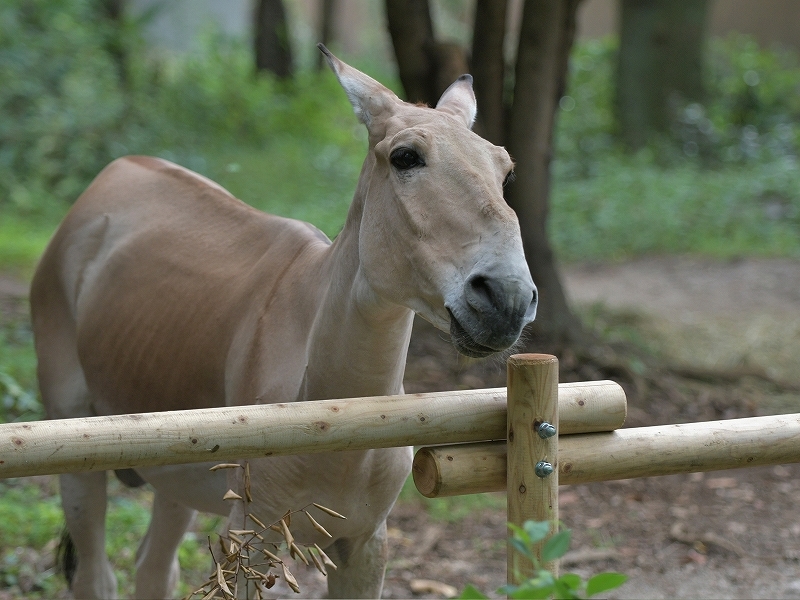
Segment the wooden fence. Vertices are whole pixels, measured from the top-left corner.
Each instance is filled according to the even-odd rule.
[[[528,519],[558,520],[558,485],[688,472],[800,462],[800,414],[619,430],[627,414],[623,388],[611,381],[559,384],[557,358],[547,355],[515,355],[508,360],[508,388],[208,409],[6,424],[0,425],[0,479],[34,475],[240,459],[268,456],[414,445],[423,446],[414,457],[413,476],[420,493],[428,497],[507,490],[509,522],[520,524]],[[509,549],[508,573],[527,573],[531,566]]]

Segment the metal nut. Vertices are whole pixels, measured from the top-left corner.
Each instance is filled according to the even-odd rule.
[[[537,428],[536,430],[540,438],[547,439],[556,435],[556,428],[548,422],[542,422]]]
[[[549,462],[543,461],[539,461],[535,466],[534,470],[537,477],[541,478],[545,478],[551,475],[554,471],[553,466]]]

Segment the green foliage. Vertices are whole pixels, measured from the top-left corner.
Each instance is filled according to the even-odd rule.
[[[13,274],[25,280],[29,280],[32,275],[34,266],[38,260],[58,223],[63,216],[63,210],[46,210],[45,214],[33,215],[16,207],[2,205],[2,196],[0,196],[0,267],[5,275]]]
[[[19,484],[12,480],[8,482],[0,482],[0,521],[3,525],[0,541],[0,589],[7,588],[26,595],[32,592],[39,592],[45,597],[52,597],[59,586],[59,582],[52,569],[48,569],[49,563],[45,554],[52,552],[63,525],[63,515],[57,496],[52,496],[52,491],[27,483]]]
[[[706,54],[705,85],[707,92],[703,103],[677,101],[672,108],[672,127],[667,137],[652,139],[647,162],[664,166],[676,166],[687,162],[717,168],[727,165],[762,164],[788,159],[797,164],[797,155],[800,148],[800,62],[796,53],[786,50],[760,48],[752,37],[733,33],[728,38],[711,40]],[[557,158],[566,177],[589,177],[595,174],[593,166],[610,152],[621,153],[615,142],[616,126],[613,114],[613,104],[617,42],[615,37],[599,40],[590,40],[577,45],[571,58],[567,95],[561,99],[557,138]]]
[[[285,135],[276,144],[262,149],[234,148],[208,153],[207,173],[235,195],[259,209],[271,213],[311,222],[333,238],[342,227],[357,181],[366,143],[352,136],[348,146],[329,142],[319,136],[312,138]]]
[[[0,482],[0,521],[3,525],[3,542],[4,552],[6,544],[41,548],[51,540],[57,538],[60,533],[63,522],[63,515],[57,495],[52,495],[52,491],[29,483],[25,480],[12,480],[8,482]]]
[[[613,72],[617,43],[615,38],[608,37],[601,40],[590,40],[576,45],[571,56],[567,94],[560,99],[556,135],[556,165],[558,169],[557,176],[564,179],[585,178],[596,175],[594,166],[597,158],[605,155],[615,147],[615,126],[612,105],[614,76]]]
[[[9,422],[39,420],[44,418],[43,409],[36,392],[36,358],[33,346],[33,338],[30,324],[22,320],[13,319],[5,321],[0,317],[0,423]]]
[[[235,195],[261,210],[312,222],[332,237],[341,227],[354,190],[366,146],[366,132],[353,116],[352,109],[335,78],[328,73],[299,73],[292,82],[278,82],[266,75],[254,76],[250,50],[241,43],[211,32],[200,53],[166,62],[145,64],[142,68],[156,78],[159,84],[140,97],[138,105],[144,108],[159,131],[158,146],[147,151],[185,165],[218,181]]]
[[[41,408],[32,390],[23,388],[11,375],[4,371],[0,371],[0,419],[4,422],[11,422],[19,420],[37,420],[42,417]]]
[[[5,422],[37,420],[43,418],[42,406],[37,400],[35,374],[36,359],[33,347],[32,333],[29,324],[21,321],[13,321],[6,323],[0,322],[0,423]]]
[[[533,564],[533,574],[518,585],[508,584],[497,591],[511,598],[563,598],[568,599],[587,598],[618,587],[627,581],[627,576],[619,573],[608,572],[594,575],[585,582],[579,575],[572,573],[565,573],[556,578],[552,573],[544,568],[545,564],[563,557],[570,545],[571,531],[566,529],[551,535],[551,523],[544,521],[534,521],[528,520],[521,527],[509,522],[511,533],[510,542],[514,551],[522,555]],[[464,599],[484,599],[488,597],[469,584],[459,598]],[[537,555],[535,546],[543,541],[540,559]]]
[[[675,132],[685,154],[704,158],[706,162],[742,164],[756,162],[766,163],[791,157],[795,159],[800,147],[800,63],[795,52],[762,49],[752,37],[732,33],[728,38],[712,40],[707,59],[709,65],[707,78],[708,98],[705,104],[689,104],[677,115]]]
[[[460,599],[465,600],[486,600],[488,597],[477,589],[471,584],[467,584],[467,585],[459,596]]]
[[[120,133],[119,124],[125,109],[125,103],[111,58],[103,49],[109,27],[97,14],[96,3],[89,0],[7,0],[0,8],[0,205],[9,203],[25,211],[35,210],[42,199],[75,197],[113,152],[113,145]]]
[[[563,260],[612,260],[653,253],[697,253],[727,258],[742,255],[800,255],[800,92],[800,70],[796,54],[760,49],[750,37],[738,36],[712,42],[709,52],[707,76],[708,97],[706,103],[677,106],[671,135],[657,140],[634,156],[628,155],[616,143],[612,104],[616,40],[594,40],[578,45],[572,57],[568,95],[562,98],[557,132],[550,228],[553,243]]]
[[[269,76],[254,73],[250,48],[244,43],[209,30],[198,52],[183,56],[155,56],[143,50],[140,38],[141,21],[116,23],[105,18],[93,0],[9,0],[0,9],[0,214],[35,217],[43,212],[61,214],[106,164],[120,155],[141,153],[159,155],[211,176],[234,172],[226,167],[265,158],[268,172],[256,176],[254,203],[277,192],[289,192],[282,207],[319,201],[336,205],[339,226],[343,220],[342,180],[350,187],[344,197],[349,202],[362,158],[366,138],[337,82],[329,73],[302,72],[291,82],[278,82]],[[234,149],[246,158],[221,158]],[[334,189],[319,190],[333,177]],[[8,248],[8,255],[28,253]],[[303,185],[310,180],[317,182],[316,188]],[[0,259],[4,252],[0,230]]]
[[[167,149],[202,145],[258,147],[272,143],[275,136],[288,135],[315,138],[322,132],[329,142],[347,144],[352,141],[350,132],[355,122],[351,111],[330,110],[331,98],[343,101],[340,106],[348,105],[335,79],[329,73],[301,72],[291,81],[277,81],[267,74],[254,74],[251,50],[244,42],[210,30],[205,35],[198,52],[178,57],[144,60],[135,63],[135,110],[146,113],[147,121],[144,126],[158,131],[158,144]]]
[[[13,479],[0,482],[0,521],[2,528],[0,539],[0,596],[35,598],[50,598],[63,596],[66,590],[66,580],[56,572],[54,565],[55,549],[64,526],[63,516],[55,478],[37,478],[37,485],[29,479]],[[149,503],[153,493],[142,489],[132,490],[125,488],[110,476],[110,494],[107,523],[107,551],[117,575],[121,597],[133,596],[136,550],[147,528],[150,516]],[[191,591],[186,582],[200,581],[206,577],[210,562],[208,557],[207,536],[216,532],[224,521],[222,517],[201,514],[179,548],[179,558],[182,569],[182,582],[178,593],[183,596]]]
[[[667,170],[653,164],[652,157],[645,151],[633,157],[615,154],[594,163],[595,176],[583,179],[568,179],[556,164],[557,180],[553,190],[550,226],[552,241],[564,260],[591,260],[616,259],[652,253],[698,253],[727,258],[739,255],[800,255],[800,170],[794,161],[788,159],[760,165],[750,164],[710,171],[690,163],[677,165]]]

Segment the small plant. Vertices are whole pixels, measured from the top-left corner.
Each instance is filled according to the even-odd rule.
[[[319,504],[313,503],[301,509],[289,511],[279,520],[269,525],[264,524],[257,516],[250,512],[245,512],[245,526],[250,525],[248,529],[228,529],[227,537],[219,536],[221,555],[218,561],[209,536],[208,546],[214,565],[213,571],[204,585],[191,592],[184,600],[199,596],[204,600],[216,599],[233,600],[242,596],[239,587],[243,581],[247,589],[243,597],[251,597],[249,593],[252,586],[254,599],[260,600],[266,591],[274,586],[278,578],[282,577],[295,593],[300,593],[299,584],[279,554],[283,549],[293,560],[303,562],[306,566],[312,564],[326,577],[328,568],[336,570],[336,565],[318,545],[299,547],[290,529],[292,516],[301,513],[305,515],[315,530],[328,537],[333,537],[311,514],[308,509],[312,506],[333,517],[343,519],[347,517]],[[215,465],[212,470],[223,468],[244,468],[244,497],[229,489],[222,499],[247,503],[252,501],[249,482],[249,464],[246,460],[243,464],[229,463]],[[284,537],[282,543],[269,542],[264,536],[270,530]],[[280,575],[273,572],[280,569]]]
[[[533,575],[518,585],[507,585],[497,590],[511,598],[555,598],[572,599],[587,598],[621,586],[628,578],[625,574],[606,572],[595,575],[584,582],[579,575],[572,573],[565,573],[556,578],[551,572],[545,569],[543,565],[563,557],[569,547],[572,532],[567,528],[550,536],[551,523],[544,521],[534,521],[528,520],[520,527],[509,523],[511,534],[510,540],[512,548],[533,563]],[[469,584],[461,595],[461,599],[484,599],[488,597]],[[545,539],[541,552],[541,560],[535,555],[534,546]]]

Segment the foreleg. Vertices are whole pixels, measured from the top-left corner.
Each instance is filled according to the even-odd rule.
[[[197,512],[171,500],[157,490],[154,495],[152,517],[147,533],[137,552],[136,575],[136,598],[170,598],[180,577],[180,569],[177,552],[185,532]]]
[[[380,598],[382,590],[386,565],[388,560],[388,546],[385,521],[383,522],[373,536],[363,541],[346,539],[337,540],[330,548],[329,553],[339,569],[328,569],[328,589],[330,598]]]

